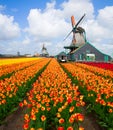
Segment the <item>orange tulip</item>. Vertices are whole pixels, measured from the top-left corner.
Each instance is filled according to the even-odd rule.
[[[69,123],[73,124],[72,123],[74,122],[74,118],[72,117],[69,118]]]
[[[41,118],[42,121],[45,121],[46,120],[46,116],[44,115],[42,115]]]
[[[43,128],[39,128],[36,130],[43,130]]]
[[[27,123],[23,125],[24,130],[27,130],[29,128],[29,124]]]
[[[59,121],[60,124],[63,124],[64,123],[64,119],[62,118],[60,118]]]
[[[74,130],[73,127],[70,126],[66,129],[69,130]]]
[[[73,106],[71,106],[69,110],[70,113],[73,112],[75,107]]]

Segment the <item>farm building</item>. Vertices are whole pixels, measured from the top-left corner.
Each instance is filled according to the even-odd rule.
[[[103,53],[97,49],[92,45],[88,42],[86,42],[86,43],[75,49],[67,54],[68,60],[77,61],[105,61],[106,62],[111,61],[112,58],[110,56]],[[65,46],[64,48],[66,48]]]
[[[72,33],[73,33],[73,36],[72,41],[70,45],[71,46],[64,46],[65,49],[69,49],[70,50],[68,54],[67,55],[67,59],[71,61],[103,61],[107,62],[112,60],[112,58],[110,56],[103,53],[98,50],[92,45],[88,42],[86,38],[86,34],[85,30],[81,27],[79,26],[78,28],[79,23],[81,22],[85,15],[83,15],[79,21],[78,21],[76,25],[75,22],[74,16],[71,17],[72,29],[72,30],[67,36],[65,39],[67,39],[68,36]]]
[[[61,52],[57,55],[57,58],[59,62],[66,62],[67,60],[67,54],[63,51]]]

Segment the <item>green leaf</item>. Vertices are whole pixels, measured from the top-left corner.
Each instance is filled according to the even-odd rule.
[[[113,130],[113,128],[108,128],[108,130]]]
[[[103,127],[109,128],[108,127],[108,125],[104,122],[97,122]]]
[[[10,113],[11,113],[15,112],[18,108],[19,107],[16,107],[12,109]]]
[[[58,122],[58,118],[55,118],[55,122],[57,123]]]

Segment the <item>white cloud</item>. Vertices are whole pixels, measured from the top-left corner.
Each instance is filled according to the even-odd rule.
[[[113,28],[113,6],[107,6],[103,9],[99,10],[99,15],[98,13],[97,19],[98,23],[103,27],[109,29]]]
[[[24,40],[23,39],[22,44],[26,44],[24,45],[30,44],[31,41],[29,37],[26,36]]]
[[[13,16],[9,16],[1,14],[0,15],[0,40],[8,40],[18,37],[20,34],[20,29],[17,23],[15,22],[14,21],[14,17]]]
[[[30,13],[28,17],[29,27],[28,31],[30,31],[28,32],[36,38],[37,36],[37,39],[41,40],[58,39],[59,36],[60,38],[63,37],[65,31],[65,34],[69,29],[69,25],[70,24],[66,23],[65,19],[58,17],[57,11],[53,9],[45,11],[44,13],[42,12],[38,9],[33,9],[29,11],[31,12]]]
[[[85,13],[87,14],[87,17],[91,18],[95,17],[93,16],[94,10],[93,4],[89,1],[91,0],[70,0],[67,2],[63,2],[61,6],[63,10],[63,14],[65,17],[69,17],[70,19],[71,15],[75,15],[76,16],[76,20],[77,19]]]
[[[88,20],[87,21],[87,22],[85,26],[86,32],[87,32],[87,36],[90,42],[96,47],[104,53],[105,51],[105,53],[113,56],[113,32],[112,34],[113,26],[113,15],[112,10],[113,12],[113,6],[106,6],[106,7],[98,11],[98,14],[96,18],[91,20],[92,19]]]
[[[97,20],[88,20],[86,24],[87,24],[86,27],[87,36],[91,39],[89,40],[96,42],[96,41],[99,42],[98,38],[99,39],[102,39],[105,35],[106,28],[104,28],[99,24]]]
[[[87,17],[91,18],[95,17],[93,16],[94,10],[92,3],[88,0],[70,0],[67,2],[62,3],[61,8],[59,9],[55,8],[56,2],[55,1],[48,3],[47,4],[45,9],[44,10],[38,9],[31,9],[27,18],[28,19],[29,27],[25,29],[37,42],[43,42],[42,44],[45,42],[51,42],[51,48],[54,48],[54,50],[60,50],[62,51],[63,47],[63,40],[66,35],[70,32],[72,28],[71,25],[71,21],[70,19],[71,15],[75,15],[77,19],[77,20],[85,13],[87,13]],[[53,51],[53,52],[54,53],[56,51]],[[70,42],[69,45],[71,42],[70,40]],[[62,49],[61,47],[62,45]],[[52,54],[52,51],[51,52]]]

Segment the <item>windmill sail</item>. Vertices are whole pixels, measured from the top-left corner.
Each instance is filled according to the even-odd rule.
[[[75,20],[74,16],[71,16],[71,21],[73,29],[75,26]]]
[[[85,13],[77,23],[73,29],[72,31],[76,31],[76,29],[79,24],[85,16]]]
[[[75,20],[74,16],[71,16],[71,18],[72,28],[74,28],[76,26],[75,21]],[[72,42],[74,46],[76,43],[75,33],[72,29],[73,33],[73,37]]]
[[[63,41],[65,41],[69,36],[72,32],[75,33],[76,33],[76,31],[77,27],[85,16],[85,13],[76,24],[75,21],[74,16],[71,17],[72,28],[73,28],[69,34],[65,37]]]

